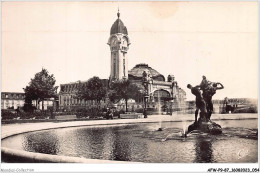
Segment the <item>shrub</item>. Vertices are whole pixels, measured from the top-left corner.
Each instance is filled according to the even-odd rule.
[[[19,119],[33,119],[31,118],[40,119],[46,119],[48,117],[52,117],[53,119],[51,112],[49,111],[43,111],[27,112],[21,111],[17,113],[13,113],[9,111],[7,111],[1,110],[2,121],[3,120],[13,119],[19,117],[21,118]]]
[[[157,109],[155,108],[147,108],[146,111],[147,115],[152,115],[158,113]]]
[[[33,112],[38,109],[34,106],[30,104],[25,103],[23,107],[21,108],[26,112]]]
[[[1,110],[1,116],[2,120],[5,120],[17,118],[17,114],[15,113],[11,113],[13,112]]]
[[[120,109],[119,114],[125,114],[125,110],[121,110]]]
[[[117,117],[120,118],[120,111],[115,111],[113,115],[113,117]],[[122,113],[121,112],[121,114],[122,114]]]
[[[35,117],[35,114],[32,112],[21,112],[17,114],[19,115],[18,116],[22,119],[29,119]]]
[[[78,109],[77,112],[75,112],[77,118],[83,118],[83,117],[87,118],[87,117],[91,119],[103,118],[105,115],[105,114],[102,110],[101,108],[93,107],[91,108]]]
[[[140,108],[136,109],[136,112],[139,113],[143,113],[143,108]]]

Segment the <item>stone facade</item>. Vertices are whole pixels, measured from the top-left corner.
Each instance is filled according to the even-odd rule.
[[[9,108],[17,109],[19,107],[23,107],[24,105],[24,101],[25,95],[24,93],[12,92],[1,92],[1,109],[11,109]]]
[[[164,106],[164,111],[170,111],[166,109],[176,110],[180,109],[184,107],[185,107],[186,94],[184,90],[179,87],[178,84],[173,75],[168,75],[167,81],[165,81],[165,77],[157,71],[149,66],[148,64],[137,64],[134,68],[129,71],[129,80],[134,83],[135,83],[140,86],[144,86],[147,92],[146,95],[148,96],[147,105],[148,108],[154,108],[159,109],[160,104],[163,108]]]
[[[85,85],[87,81],[76,81],[78,82],[74,82],[66,84],[62,84],[60,85],[59,100],[59,109],[65,111],[70,111],[74,109],[76,109],[94,106],[97,104],[95,103],[97,102],[88,100],[81,99],[77,99],[76,97],[76,93],[79,86],[81,84]],[[104,108],[107,106],[107,98],[103,98],[105,99],[101,100],[100,105],[103,109]],[[105,83],[106,83],[109,81],[105,79],[101,80]]]
[[[1,92],[1,108],[2,110],[7,109],[17,109],[18,107],[22,108],[24,106],[25,100],[24,102],[25,97],[25,93],[13,92]],[[42,102],[39,103],[39,108],[37,108],[43,110],[41,109],[47,110],[49,106],[50,107],[53,107],[54,105],[53,101],[50,99],[45,99],[43,105],[43,109],[42,106]],[[32,102],[33,106],[37,105],[36,104],[36,102],[34,99]]]

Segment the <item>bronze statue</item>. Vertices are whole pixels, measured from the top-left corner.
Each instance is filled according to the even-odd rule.
[[[203,98],[201,93],[200,88],[199,86],[191,87],[193,86],[189,84],[188,83],[187,88],[191,89],[191,93],[196,96],[196,103],[195,101],[196,105],[195,118],[195,122],[196,124],[197,120],[198,111],[200,111],[200,118],[205,121],[207,116],[206,104]]]
[[[210,120],[213,110],[213,105],[212,98],[213,96],[216,92],[216,90],[223,89],[224,87],[221,83],[217,82],[218,83],[212,83],[208,85],[210,86],[207,86],[207,88],[203,90],[203,94],[202,95],[206,103],[207,110],[208,114],[207,119]]]
[[[188,127],[188,132],[190,132],[194,130],[201,130],[201,131],[213,134],[218,134],[222,133],[222,131],[221,126],[215,123],[210,120],[213,109],[212,97],[216,92],[216,90],[222,89],[225,87],[220,83],[214,83],[207,80],[205,76],[203,76],[203,79],[200,85],[193,87],[189,84],[188,83],[187,88],[191,89],[191,93],[196,96],[196,105],[195,118],[195,122]],[[198,120],[197,119],[198,113],[200,110],[200,116]],[[202,94],[200,90],[204,91],[203,92]]]

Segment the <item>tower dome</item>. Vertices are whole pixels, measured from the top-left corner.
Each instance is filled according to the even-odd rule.
[[[120,20],[120,15],[119,10],[117,14],[118,18],[117,20],[116,20],[112,26],[110,31],[110,35],[117,34],[117,33],[121,33],[127,35],[128,35],[127,29],[124,25],[121,19]]]

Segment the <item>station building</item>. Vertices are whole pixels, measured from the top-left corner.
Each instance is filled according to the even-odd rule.
[[[103,79],[104,83],[108,84],[113,81],[127,79],[143,88],[144,86],[144,81],[147,85],[145,86],[148,94],[147,107],[158,108],[158,102],[166,108],[179,109],[185,106],[186,94],[184,90],[179,87],[174,75],[168,75],[167,79],[161,74],[156,70],[151,67],[147,64],[142,63],[137,65],[129,70],[128,67],[128,51],[131,43],[127,28],[124,24],[120,18],[120,14],[118,11],[116,20],[113,24],[110,31],[110,34],[107,45],[108,43],[110,50],[110,74],[109,79]],[[73,97],[75,94],[79,83],[83,83],[87,81],[72,82],[74,83],[62,84],[60,86],[59,101],[59,105],[60,109],[65,109],[69,110],[72,107],[82,107],[91,105],[95,105],[95,102],[76,99]],[[129,106],[133,108],[139,108],[144,106],[143,101],[130,101]],[[104,107],[108,106],[109,102],[107,98],[101,101],[101,106]],[[124,102],[121,102],[117,105],[121,108],[125,107],[124,106]]]

